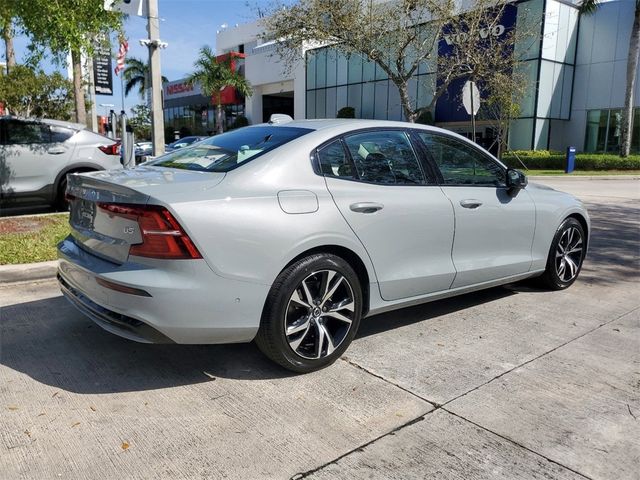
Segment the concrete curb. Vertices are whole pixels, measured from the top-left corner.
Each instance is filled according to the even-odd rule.
[[[640,175],[577,175],[565,174],[563,175],[533,175],[531,176],[527,175],[528,178],[538,181],[546,179],[551,179],[558,180],[556,179],[569,180],[640,180]],[[526,174],[526,171],[523,172]]]
[[[7,265],[0,266],[0,285],[10,284],[18,282],[39,280],[44,279],[55,278],[59,261],[55,260],[53,261],[25,264]]]

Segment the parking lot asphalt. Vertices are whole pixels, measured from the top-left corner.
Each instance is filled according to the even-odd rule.
[[[266,361],[252,344],[223,346],[141,345],[102,331],[65,302],[53,280],[0,286],[0,478],[323,478],[370,478],[639,479],[640,447],[640,182],[636,180],[547,180],[543,182],[575,193],[587,203],[592,219],[592,241],[581,277],[570,289],[560,292],[540,291],[529,283],[510,285],[372,317],[363,322],[359,334],[343,358],[330,368],[309,375],[292,375]]]

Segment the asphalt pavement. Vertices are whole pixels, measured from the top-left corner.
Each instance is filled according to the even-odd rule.
[[[292,375],[268,362],[252,344],[217,346],[141,345],[103,332],[66,303],[52,279],[0,286],[0,478],[303,478],[574,479],[639,479],[640,451],[640,184],[638,180],[580,180],[544,179],[545,183],[573,192],[587,202],[594,227],[590,249],[580,280],[565,292],[546,292],[524,282],[372,317],[363,322],[359,334],[343,358],[330,368],[309,375]]]

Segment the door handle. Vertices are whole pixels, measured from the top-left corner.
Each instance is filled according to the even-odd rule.
[[[350,205],[350,209],[355,212],[360,213],[374,213],[380,210],[384,207],[382,204],[371,202],[358,202]]]
[[[464,208],[472,209],[476,209],[482,205],[482,202],[478,200],[472,199],[466,199],[460,201],[460,205]]]
[[[47,153],[55,155],[62,154],[66,153],[66,149],[62,147],[53,147],[49,149],[48,149]]]

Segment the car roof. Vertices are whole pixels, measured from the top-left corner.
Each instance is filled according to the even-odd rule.
[[[38,122],[47,123],[45,124],[67,128],[75,130],[82,130],[86,129],[86,126],[82,124],[67,121],[51,119],[41,118],[33,118],[10,116],[11,115],[1,117],[2,119],[23,121]]]
[[[318,131],[330,129],[339,131],[343,134],[356,130],[371,128],[409,128],[425,130],[445,134],[468,142],[467,138],[453,131],[434,126],[416,123],[412,123],[400,121],[363,119],[308,119],[304,120],[295,120],[287,122],[277,123],[264,123],[256,126],[288,127],[297,128],[303,128]]]

